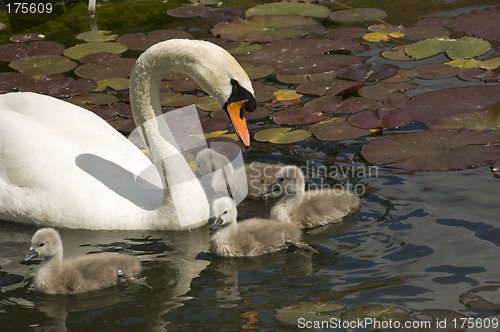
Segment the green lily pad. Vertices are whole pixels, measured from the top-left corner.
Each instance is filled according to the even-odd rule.
[[[362,320],[369,318],[373,319],[379,322],[387,322],[392,321],[393,323],[397,321],[402,324],[409,316],[410,312],[402,307],[391,305],[390,306],[377,304],[362,305],[364,306],[349,309],[343,312],[340,319],[344,321],[353,321]]]
[[[240,64],[245,71],[252,80],[265,77],[270,75],[274,72],[274,68],[270,66],[266,65],[256,65],[245,63],[240,63]]]
[[[475,288],[468,291],[460,296],[460,302],[466,305],[470,306],[475,309],[482,310],[496,311],[500,311],[500,285],[488,285]]]
[[[343,304],[334,302],[300,302],[296,304],[279,309],[277,309],[274,318],[283,323],[297,326],[300,318],[306,321],[329,321],[330,319],[339,317],[338,311],[342,310],[346,307]]]
[[[464,113],[452,115],[451,117],[440,119],[436,124],[431,126],[430,129],[442,129],[465,128],[480,131],[489,131],[498,135],[500,135],[500,104],[496,104],[495,106],[478,111],[469,113]]]
[[[328,141],[332,141],[347,140],[357,138],[371,134],[371,130],[362,129],[351,125],[347,122],[345,118],[340,117],[336,117],[312,126],[308,130],[313,133],[315,137],[321,140]]]
[[[166,92],[168,93],[161,93],[160,96],[160,101],[162,106],[180,107],[189,105],[194,104],[197,102],[198,98],[197,96],[193,95],[184,94],[171,92]]]
[[[333,12],[329,17],[332,20],[336,22],[349,23],[358,23],[375,20],[381,19],[387,16],[385,11],[380,9],[374,8],[354,8],[356,9],[345,10],[341,10]]]
[[[404,61],[415,60],[415,59],[407,55],[406,52],[407,45],[400,45],[393,47],[393,49],[392,50],[382,51],[381,56],[387,59],[391,60],[400,61]]]
[[[65,100],[76,105],[84,107],[91,104],[94,105],[108,105],[116,103],[119,100],[113,95],[102,93],[90,93],[81,95],[74,96]]]
[[[450,33],[448,30],[440,26],[418,26],[414,27],[406,28],[404,32],[405,38],[413,40],[421,40],[430,38],[443,37],[448,37]]]
[[[291,14],[304,16],[308,17],[312,17],[323,18],[328,17],[331,11],[327,7],[320,5],[308,3],[290,2],[276,2],[272,3],[260,4],[250,8],[244,13],[247,18],[253,15],[286,15]]]
[[[221,22],[215,25],[211,31],[214,36],[220,35],[222,38],[236,41],[259,42],[266,42],[285,39],[300,37],[322,29],[321,25],[313,19],[301,16],[281,15],[267,15],[265,16],[255,15],[250,17],[246,20],[236,17],[229,22]]]
[[[292,128],[284,127],[277,128],[273,128],[265,129],[261,130],[254,134],[254,139],[263,142],[267,141],[272,143],[281,144],[288,144],[298,142],[306,139],[310,137],[311,133],[306,130],[292,130]]]
[[[16,60],[10,63],[8,66],[24,74],[31,75],[43,75],[58,74],[66,72],[71,70],[76,67],[77,64],[69,59],[63,56],[55,55],[37,55]]]
[[[196,106],[201,109],[205,111],[212,112],[221,109],[220,105],[210,96],[204,96],[199,98],[196,102]]]
[[[125,52],[128,48],[124,45],[119,43],[113,42],[91,42],[87,43],[79,44],[69,48],[64,51],[64,55],[72,59],[78,60],[84,56],[90,54],[104,52],[115,54],[119,54]]]
[[[128,78],[118,77],[114,77],[96,81],[98,85],[99,86],[95,89],[98,91],[102,91],[105,87],[109,87],[115,90],[124,90],[129,88],[129,83],[130,83]]]
[[[235,48],[229,49],[228,52],[234,55],[239,54],[246,54],[254,52],[259,50],[263,47],[259,44],[252,44],[245,42],[240,42],[238,46]]]
[[[419,41],[406,47],[405,51],[407,55],[417,60],[419,60],[436,55],[440,53],[445,52],[449,58],[454,60],[471,58],[482,55],[491,49],[491,45],[488,41],[478,38],[465,36],[459,39],[441,38],[435,38]]]
[[[448,130],[430,130],[399,135],[372,141],[361,148],[361,153],[368,162],[375,164],[385,164],[390,167],[412,170],[433,171],[440,171],[485,166],[500,158],[500,146],[491,145],[500,143],[500,136],[491,133],[475,131],[464,129],[452,129]]]
[[[115,34],[109,34],[112,32],[105,30],[96,30],[94,31],[89,31],[81,33],[77,35],[76,36],[77,39],[83,40],[87,42],[92,42],[109,41],[113,41],[119,36]]]

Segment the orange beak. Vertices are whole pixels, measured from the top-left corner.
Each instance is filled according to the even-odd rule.
[[[250,144],[250,137],[246,123],[245,116],[245,107],[247,100],[240,101],[234,102],[227,106],[227,112],[237,134],[243,143],[245,147],[249,148]]]

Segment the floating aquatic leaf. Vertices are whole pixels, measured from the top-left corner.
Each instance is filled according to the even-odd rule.
[[[404,28],[401,26],[396,27],[392,26],[382,25],[373,25],[367,29],[372,32],[365,34],[362,38],[367,41],[372,42],[388,41],[392,38],[401,38],[405,37]]]
[[[211,112],[220,109],[220,105],[210,96],[204,96],[199,98],[196,102],[196,106],[201,109],[205,111]]]
[[[263,47],[259,44],[250,44],[246,42],[240,42],[238,46],[235,48],[229,49],[228,52],[234,55],[237,54],[246,54],[254,52],[259,50]]]
[[[210,8],[209,10],[203,11],[198,15],[201,17],[210,20],[219,21],[223,21],[230,20],[235,17],[239,17],[243,15],[244,11],[238,8],[235,8],[226,7],[222,8]]]
[[[128,49],[125,45],[115,42],[91,42],[87,43],[79,44],[69,48],[64,51],[64,55],[72,59],[78,60],[84,56],[90,54],[94,53],[105,52],[115,54],[119,54],[124,52]]]
[[[28,75],[26,75],[19,73],[0,73],[0,91],[7,91],[15,89],[22,89],[24,85],[29,85],[33,82]]]
[[[171,88],[176,92],[184,92],[194,90],[198,88],[199,87],[195,80],[189,77],[188,77],[180,79],[163,81],[162,88]]]
[[[409,315],[409,311],[401,307],[392,305],[369,304],[354,308],[348,309],[342,313],[340,319],[344,321],[356,321],[360,320],[363,321],[368,318],[374,319],[379,322],[387,322],[391,321],[393,325],[395,321],[402,324],[407,319]]]
[[[238,17],[233,18],[229,23],[223,22],[216,24],[212,29],[212,34],[216,36],[219,35],[223,38],[236,41],[259,42],[266,42],[297,37],[303,36],[322,29],[321,25],[313,19],[300,16],[274,15],[265,15],[267,16],[254,15],[245,20]]]
[[[323,96],[323,95],[334,96],[349,90],[358,88],[362,83],[356,81],[338,80],[330,81],[332,80],[315,80],[317,81],[304,82],[299,85],[296,90],[301,93],[305,94],[309,94]]]
[[[500,67],[500,57],[494,57],[496,58],[492,58],[484,60],[479,62],[478,67],[483,69],[492,70]]]
[[[419,40],[440,37],[448,37],[450,33],[447,29],[445,29],[440,26],[418,26],[414,27],[406,28],[404,32],[405,38],[412,40]]]
[[[103,52],[98,52],[100,53],[95,53],[87,55],[78,60],[82,63],[94,63],[101,62],[107,60],[120,58],[120,55]]]
[[[23,58],[13,61],[8,66],[24,74],[31,75],[43,75],[58,74],[66,72],[71,70],[76,67],[76,63],[67,58],[63,56],[55,55],[37,55],[35,56],[31,56]]]
[[[34,33],[30,33],[26,34],[20,34],[14,35],[9,38],[10,41],[18,43],[32,41],[42,40],[46,38],[46,36],[42,34]]]
[[[490,82],[496,82],[500,81],[500,67],[493,70],[487,70],[479,68],[468,68],[470,69],[465,69],[459,72],[458,76],[463,80],[469,81]]]
[[[393,102],[399,99],[402,99],[402,104],[406,103],[406,97],[400,93],[417,87],[419,86],[414,83],[401,82],[401,83],[382,82],[382,83],[365,86],[361,87],[358,91],[358,95],[375,100],[382,101],[388,103]]]
[[[489,131],[494,133],[500,135],[500,104],[496,104],[496,105],[479,111],[473,112],[456,114],[449,117],[440,119],[438,122],[430,127],[432,129],[441,129],[464,128],[481,131]]]
[[[258,65],[258,66],[251,64],[241,63],[242,68],[246,71],[248,75],[252,80],[265,77],[270,75],[274,72],[274,68],[270,66],[266,65]]]
[[[450,27],[453,23],[453,19],[446,17],[428,17],[417,21],[416,26],[433,26],[446,27]]]
[[[486,9],[471,11],[473,12],[462,14],[454,20],[453,27],[457,30],[465,33],[465,34],[492,40],[500,40],[500,7],[491,7]]]
[[[317,80],[332,80],[337,77],[337,71],[330,71],[328,72],[312,74],[280,74],[276,75],[276,79],[277,79],[281,82],[289,84],[295,84],[300,83]]]
[[[456,76],[460,72],[460,68],[455,67],[445,64],[427,64],[419,66],[412,68],[419,74],[416,76],[425,79],[442,79]]]
[[[366,29],[359,27],[346,27],[344,28],[340,28],[329,30],[327,36],[330,38],[334,39],[347,40],[361,38],[366,33]]]
[[[298,99],[302,97],[303,97],[303,95],[296,92],[296,90],[280,89],[274,93],[276,101],[277,100],[282,101]]]
[[[274,98],[274,92],[278,90],[276,87],[271,85],[265,84],[263,88],[257,89],[253,88],[255,89],[255,97],[257,102],[262,102],[270,100]]]
[[[235,133],[227,134],[227,130],[218,130],[220,131],[216,131],[202,134],[193,134],[189,135],[192,136],[196,137],[200,139],[217,138],[227,138],[231,139],[235,141],[238,141],[239,139],[238,135]]]
[[[277,124],[296,125],[315,123],[326,120],[329,116],[319,108],[311,107],[300,107],[298,108],[287,109],[279,112],[276,112],[271,115],[271,119]]]
[[[29,44],[19,43],[8,44],[0,45],[0,61],[12,61],[29,56],[40,55],[61,55],[65,48],[62,44],[56,42],[48,41],[37,41]]]
[[[173,17],[184,17],[182,18],[194,17],[198,16],[201,13],[210,9],[210,7],[200,5],[198,6],[180,6],[173,9],[167,10],[167,14]]]
[[[132,69],[135,63],[135,59],[129,58],[117,58],[95,63],[82,65],[75,69],[75,74],[83,78],[98,80],[101,80],[109,78],[115,78],[120,77],[125,78],[129,76]]]
[[[448,130],[430,130],[399,135],[372,141],[362,147],[361,152],[364,158],[369,162],[375,164],[387,164],[387,166],[409,170],[438,171],[485,166],[500,158],[500,146],[491,146],[500,142],[500,136],[491,133],[475,131],[464,129],[452,129]]]
[[[340,105],[342,101],[342,97],[338,96],[323,96],[321,97],[312,99],[304,104],[304,107],[318,108],[327,114],[330,114],[337,113],[336,110]]]
[[[344,309],[346,306],[340,303],[318,301],[316,302],[302,302],[276,310],[275,318],[280,322],[296,326],[300,323],[299,319],[306,321],[330,321],[330,319],[339,317],[339,311]]]
[[[333,12],[329,17],[333,21],[345,23],[359,23],[367,21],[377,20],[386,17],[386,12],[380,9],[372,8],[354,8],[356,9],[345,10],[341,10]]]
[[[396,74],[399,68],[397,66],[389,64],[382,64],[377,63],[373,64],[357,64],[348,66],[340,69],[338,73],[339,77],[347,79],[354,80],[359,82],[370,81],[374,81],[387,78],[392,76]]]
[[[76,36],[77,39],[83,40],[87,42],[111,41],[113,41],[119,36],[115,34],[109,34],[112,32],[105,30],[95,30],[93,31],[89,31],[81,33],[77,35]]]
[[[355,127],[349,124],[344,118],[340,117],[336,117],[312,126],[308,129],[320,140],[330,141],[347,140],[357,138],[371,134],[371,131]]]
[[[29,85],[24,86],[19,88],[19,91],[26,91],[39,93],[43,94],[47,94],[56,97],[66,97],[74,95],[84,94],[88,93],[92,91],[96,88],[97,84],[93,80],[78,79],[76,80],[72,78],[68,77],[55,77],[49,78],[39,79]]]
[[[265,129],[261,130],[254,134],[254,139],[263,142],[267,141],[272,143],[281,144],[288,144],[298,142],[306,139],[310,137],[311,133],[306,130],[292,130],[292,128],[284,127],[277,128],[273,128]]]
[[[407,46],[405,45],[398,45],[400,46],[395,46],[392,50],[382,51],[381,56],[387,59],[399,61],[404,61],[415,60],[415,59],[407,55],[405,51]]]
[[[443,63],[447,65],[448,65],[461,69],[477,68],[481,61],[474,59],[462,59],[460,60],[454,60]]]
[[[260,119],[269,118],[270,112],[270,110],[264,107],[258,106],[255,111],[246,113],[246,119],[247,121],[251,121]]]
[[[406,54],[418,60],[433,56],[442,52],[446,53],[448,57],[454,60],[461,59],[471,58],[482,55],[490,50],[491,46],[489,42],[479,38],[465,36],[459,39],[441,38],[435,38],[419,41],[406,47]]]
[[[350,116],[347,120],[351,125],[361,128],[366,129],[373,129],[380,128],[384,129],[393,128],[398,128],[403,127],[407,125],[412,121],[412,117],[411,113],[404,111],[396,109],[392,109],[388,110],[369,110],[356,113]]]
[[[397,73],[394,75],[381,81],[381,82],[386,83],[402,83],[406,82],[410,80],[417,75],[417,72],[411,69],[399,69]]]
[[[170,39],[191,39],[195,37],[188,32],[176,30],[156,30],[146,33],[137,33],[127,34],[122,36],[117,39],[117,42],[122,44],[126,46],[129,50],[137,50],[142,51],[159,42]]]
[[[496,161],[492,166],[492,170],[495,176],[500,177],[500,159]]]
[[[112,77],[114,78],[109,78],[97,81],[98,86],[101,87],[106,87],[106,86],[118,91],[119,90],[129,89],[129,80],[128,78],[118,77]],[[101,91],[105,88],[96,88],[96,90]]]
[[[456,332],[463,331],[462,324],[458,324],[455,322],[466,322],[470,318],[461,313],[449,310],[439,309],[428,309],[426,310],[416,311],[411,313],[407,321],[409,326],[422,326],[419,328],[414,328],[404,329],[404,331],[413,332],[420,332],[424,331],[431,332],[437,332],[441,331],[452,332]],[[423,329],[424,324],[430,324],[427,328]]]
[[[470,87],[464,87],[454,88],[430,92],[419,95],[411,99],[404,105],[403,109],[412,113],[415,120],[430,125],[435,124],[439,119],[451,116],[458,113],[473,112],[492,106],[500,102],[500,86],[472,86]]]
[[[180,107],[195,104],[198,99],[198,97],[194,95],[183,94],[179,93],[175,93],[171,92],[172,93],[161,93],[160,96],[160,101],[162,106]]]
[[[87,94],[79,95],[69,98],[63,99],[79,106],[86,106],[90,104],[97,105],[108,105],[116,103],[119,100],[113,95],[102,93],[89,93]]]
[[[277,2],[273,3],[260,4],[250,8],[244,13],[247,18],[253,15],[286,15],[291,14],[304,16],[308,17],[312,17],[323,18],[328,17],[331,11],[326,7],[322,5],[312,4],[308,3],[290,2]]]
[[[496,311],[500,311],[500,285],[488,285],[475,288],[468,291],[460,296],[460,302],[466,305],[470,306],[475,309],[482,310]]]

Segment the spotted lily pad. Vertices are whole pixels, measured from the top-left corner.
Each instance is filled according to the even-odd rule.
[[[441,119],[435,124],[430,127],[432,129],[441,129],[464,128],[481,131],[489,131],[494,133],[500,135],[500,104],[496,104],[496,105],[479,111],[466,113],[455,114],[450,117]]]
[[[238,17],[233,18],[229,23],[222,22],[215,25],[212,29],[212,34],[216,36],[219,35],[223,38],[236,41],[259,42],[266,42],[303,36],[318,30],[322,30],[321,25],[313,19],[300,16],[274,15],[265,15],[267,16],[254,15],[245,20]]]
[[[64,45],[56,42],[48,41],[36,41],[28,44],[20,43],[16,43],[0,45],[0,61],[7,61],[9,62],[18,59],[30,56],[39,55],[61,55],[65,49]]]
[[[284,127],[280,127],[278,128],[273,128],[265,129],[261,130],[254,134],[254,139],[258,141],[265,142],[265,141],[278,144],[288,144],[298,142],[306,139],[310,137],[311,133],[306,130],[292,130],[292,128]]]
[[[296,108],[288,109],[278,112],[271,114],[271,118],[275,123],[280,124],[293,125],[308,124],[326,120],[328,116],[321,108],[311,107],[300,107]]]
[[[361,82],[368,81],[374,81],[387,78],[392,76],[397,73],[399,68],[395,65],[374,63],[375,64],[357,64],[348,66],[340,69],[338,73],[339,77],[343,78],[357,81]]]
[[[381,129],[404,127],[412,121],[412,117],[411,113],[404,111],[396,109],[391,109],[389,110],[369,110],[356,113],[348,118],[347,121],[352,125],[360,128],[367,129],[383,128]]]
[[[326,141],[332,141],[347,140],[357,138],[371,134],[371,131],[352,126],[345,119],[341,117],[336,117],[312,126],[309,129],[318,139]]]
[[[299,319],[306,321],[328,321],[333,318],[338,318],[339,316],[338,312],[346,307],[344,304],[332,302],[319,302],[302,302],[276,310],[275,317],[277,320],[283,323],[297,326],[299,322]]]
[[[375,8],[354,8],[356,9],[345,10],[341,10],[333,12],[329,17],[332,20],[336,22],[347,23],[358,23],[380,19],[384,18],[387,15],[385,11]]]
[[[37,55],[19,59],[14,61],[9,64],[10,67],[24,74],[31,75],[43,75],[58,74],[66,72],[71,70],[76,67],[76,63],[67,58],[63,56],[55,55]]]
[[[64,55],[72,59],[78,60],[84,56],[90,54],[94,53],[105,52],[115,54],[119,54],[125,52],[128,48],[124,45],[119,43],[113,42],[91,42],[87,43],[79,44],[69,48],[64,51]]]
[[[23,86],[27,85],[32,84],[32,81],[28,75],[26,75],[19,73],[13,73],[8,72],[10,73],[0,73],[0,91],[7,91],[15,89],[22,89]]]
[[[253,15],[283,15],[292,14],[310,17],[325,18],[330,14],[330,10],[326,7],[322,5],[313,4],[309,3],[289,2],[276,2],[272,3],[260,4],[250,8],[244,13],[247,18]]]
[[[448,57],[454,60],[459,59],[471,58],[482,55],[491,49],[491,45],[488,41],[478,38],[465,36],[459,39],[443,38],[433,38],[419,41],[406,47],[406,54],[418,60],[433,56],[442,52],[446,53]]]
[[[485,166],[500,158],[500,146],[491,145],[500,143],[500,136],[491,133],[474,131],[466,129],[453,129],[449,130],[430,130],[399,135],[373,141],[362,147],[361,152],[364,158],[369,162],[375,164],[385,164],[392,167],[410,170],[439,171]]]
[[[404,105],[403,109],[412,113],[415,120],[421,122],[431,125],[434,124],[442,118],[448,117],[459,113],[474,112],[494,105],[500,102],[500,86],[472,86],[470,87],[461,87],[435,91],[419,95],[411,99]]]
[[[488,285],[475,288],[468,291],[460,296],[460,302],[466,305],[470,306],[475,309],[481,310],[500,311],[500,285]]]
[[[481,38],[493,40],[500,40],[500,7],[491,7],[481,10],[477,10],[461,15],[454,20],[453,27],[458,31]]]

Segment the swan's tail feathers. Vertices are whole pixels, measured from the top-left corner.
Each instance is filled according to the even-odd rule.
[[[309,245],[303,242],[296,242],[292,244],[296,245],[295,246],[305,251],[317,254],[319,254],[319,252]]]
[[[137,284],[142,285],[150,289],[150,290],[154,290],[153,289],[146,281],[146,278],[135,278],[131,276],[128,275],[121,270],[120,269],[116,271],[119,278],[120,277],[126,279],[129,284]]]

